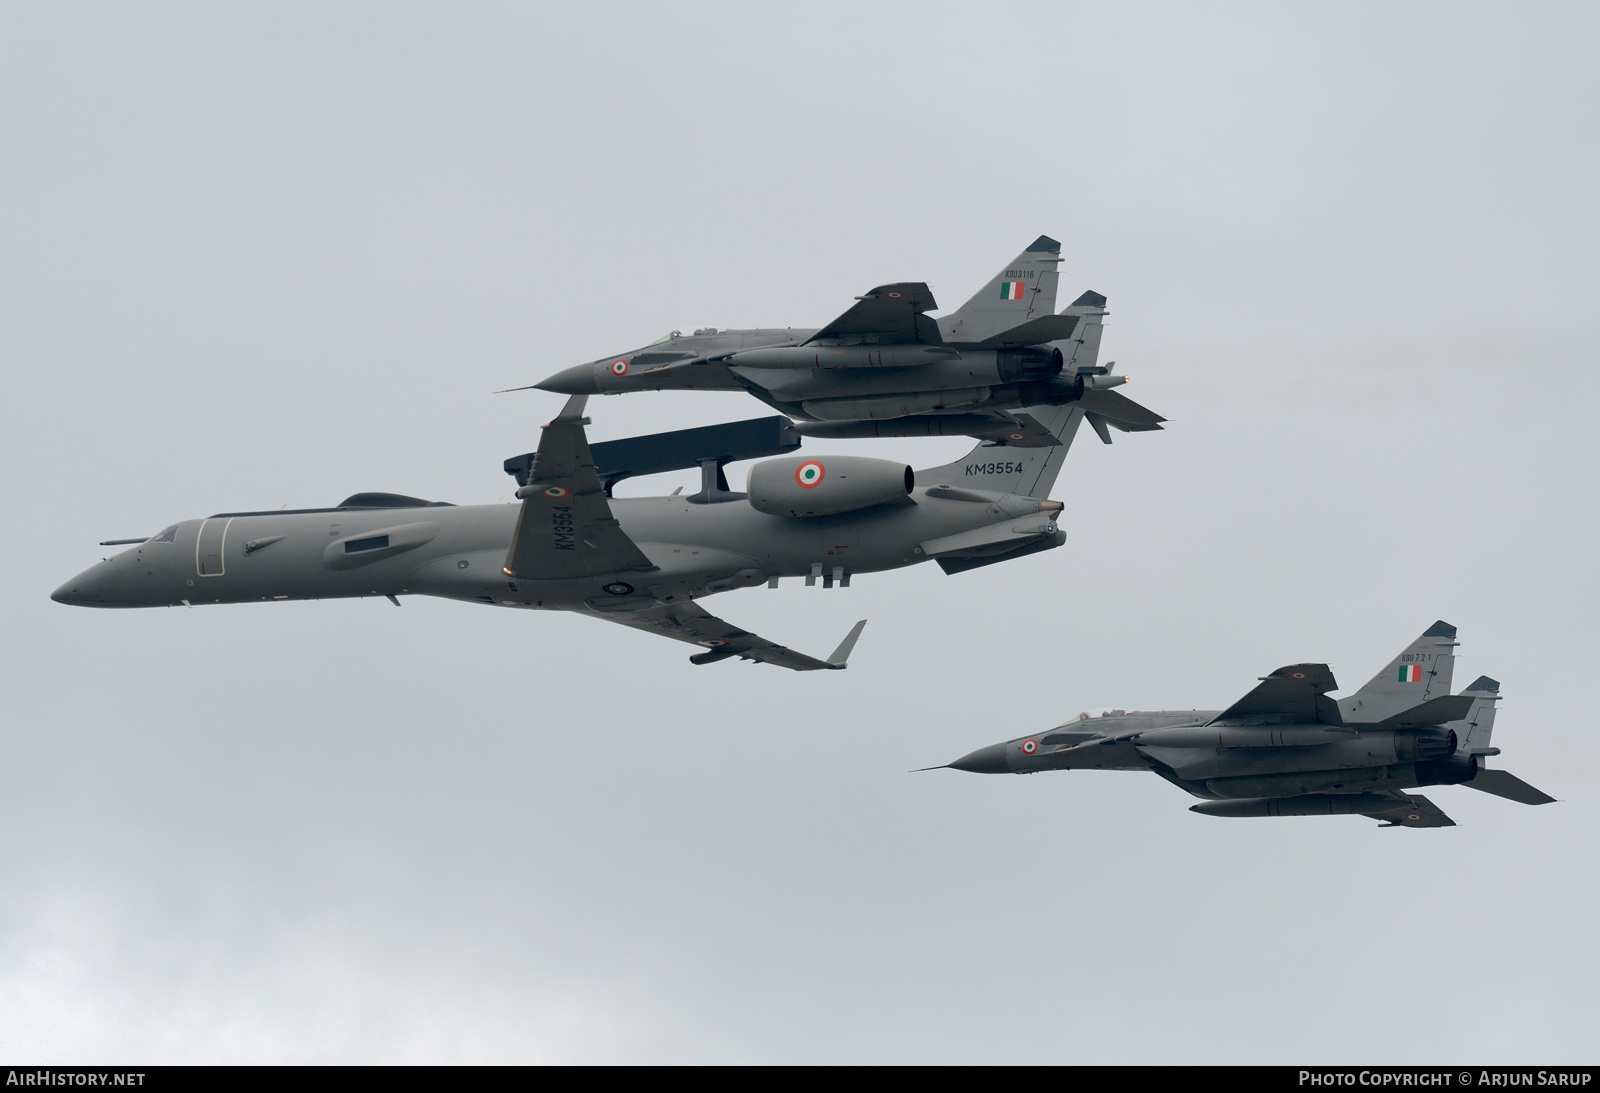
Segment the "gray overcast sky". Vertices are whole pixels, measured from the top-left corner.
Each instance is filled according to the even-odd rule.
[[[0,11],[0,470],[11,516],[0,539],[0,1055],[33,1061],[519,1061],[1594,1062],[1599,762],[1592,703],[1600,169],[1593,5],[1386,4],[898,5],[741,5],[9,4]],[[825,653],[857,617],[872,619],[847,673],[802,675],[740,663],[691,668],[680,645],[590,620],[412,598],[130,613],[65,609],[48,592],[104,553],[94,545],[224,509],[329,504],[364,488],[481,504],[511,492],[499,461],[533,446],[556,396],[490,393],[694,325],[818,325],[875,283],[916,278],[953,309],[1041,231],[1064,241],[1063,298],[1091,286],[1111,298],[1105,350],[1170,429],[1075,447],[1061,480],[1067,547],[951,579],[930,566],[861,579],[849,590],[751,590],[717,598],[718,613],[796,648]],[[1382,831],[1365,819],[1221,821],[1154,776],[1088,772],[1017,778],[906,772],[1098,707],[1221,707],[1279,664],[1322,659],[1353,689],[1437,617],[1461,627],[1458,677],[1502,680],[1501,763],[1562,801],[1536,810],[1450,786],[1429,793],[1461,826],[1443,831]],[[744,396],[675,393],[593,402],[596,440],[766,413]],[[967,447],[944,440],[823,445],[932,466]]]

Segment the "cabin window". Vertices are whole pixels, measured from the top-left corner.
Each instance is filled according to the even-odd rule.
[[[389,547],[390,539],[388,535],[380,535],[367,538],[347,540],[344,546],[346,554],[374,550]]]

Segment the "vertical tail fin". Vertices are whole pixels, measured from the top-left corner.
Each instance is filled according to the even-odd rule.
[[[1045,447],[1017,447],[981,443],[960,461],[915,472],[915,483],[920,486],[945,484],[1043,499],[1053,487],[1084,414],[1074,402],[1059,406],[1028,407],[1025,411],[1058,441],[1056,445]]]
[[[1047,497],[1057,478],[1080,424],[1087,419],[1109,444],[1106,420],[1076,400],[1060,405],[1029,406],[1015,412],[1032,418],[1057,440],[1056,446],[1030,448],[979,444],[962,461],[916,472],[917,485],[949,484],[1037,498]],[[1096,370],[1107,300],[1104,295],[1088,290],[1060,313],[1080,318],[1071,338],[1051,344],[1060,349],[1065,361],[1060,379],[1073,384],[1081,372]],[[1043,237],[1035,246],[1046,244],[1058,249],[1056,242]],[[1112,421],[1118,429],[1127,429],[1126,423]],[[1054,282],[1049,286],[1053,305]],[[1138,407],[1145,415],[1161,419]]]
[[[1373,723],[1412,708],[1429,699],[1450,694],[1453,667],[1456,627],[1441,620],[1430,627],[1357,692],[1338,701],[1341,716],[1346,723]]]
[[[1500,696],[1498,682],[1486,676],[1481,676],[1460,693],[1473,697],[1474,702],[1464,721],[1466,726],[1464,730],[1458,727],[1458,754],[1470,754],[1489,749],[1493,730],[1496,710],[1496,703]]]
[[[1079,317],[1079,321],[1071,339],[1053,344],[1063,353],[1064,363],[1062,375],[1070,379],[1079,373],[1097,368],[1104,318],[1107,313],[1107,297],[1091,290],[1083,293],[1059,314]]]
[[[1057,265],[1061,260],[1059,242],[1047,236],[1041,236],[959,309],[936,321],[945,342],[978,342],[1016,327],[1029,320],[1054,313],[1058,278]]]

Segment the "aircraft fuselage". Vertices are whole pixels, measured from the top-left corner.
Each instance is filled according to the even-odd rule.
[[[83,606],[146,607],[420,594],[502,606],[605,611],[637,609],[647,600],[661,603],[765,583],[774,577],[817,577],[830,586],[855,574],[899,568],[928,560],[919,544],[951,535],[1044,513],[1039,540],[1064,541],[1052,518],[1059,506],[1031,498],[966,491],[972,500],[942,499],[919,487],[903,500],[833,516],[785,517],[760,513],[742,498],[703,505],[681,497],[613,498],[609,503],[622,528],[657,568],[577,579],[547,580],[508,577],[503,567],[521,506],[515,504],[334,509],[240,513],[187,520],[88,569],[55,592],[56,601]]]

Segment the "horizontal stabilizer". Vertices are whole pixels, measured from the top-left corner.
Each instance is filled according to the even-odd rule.
[[[1167,419],[1115,391],[1090,389],[1084,391],[1078,403],[1085,411],[1097,414],[1119,430],[1127,432],[1158,430]]]
[[[1521,803],[1531,805],[1553,803],[1555,799],[1504,770],[1486,770],[1479,770],[1472,779],[1462,784],[1473,789]]]
[[[1078,324],[1078,316],[1045,314],[971,344],[976,348],[991,349],[1037,345],[1070,338]],[[949,343],[959,345],[964,343]]]
[[[1468,695],[1444,695],[1429,700],[1387,718],[1377,724],[1385,728],[1400,729],[1438,725],[1466,718],[1476,700]]]
[[[1043,512],[1034,516],[1010,520],[924,542],[919,546],[924,555],[931,557],[948,553],[978,549],[1054,533],[1056,529],[1053,520]]]

